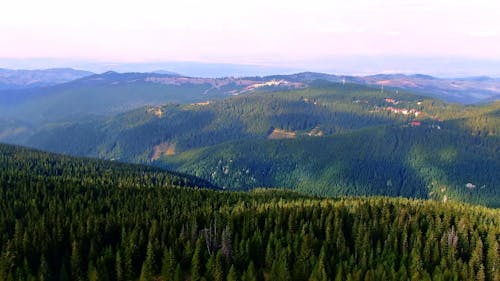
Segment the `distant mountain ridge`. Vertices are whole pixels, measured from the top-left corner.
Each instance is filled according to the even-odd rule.
[[[91,115],[107,115],[126,111],[148,105],[160,105],[168,103],[197,103],[258,90],[289,89],[303,88],[308,86],[300,82],[293,82],[256,77],[252,78],[235,78],[231,77],[217,78],[185,77],[174,74],[140,73],[120,73],[111,71],[100,74],[94,74],[65,83],[54,85],[49,87],[9,90],[0,91],[0,118],[18,119],[33,123],[61,121]]]
[[[39,87],[46,86],[50,86],[67,82],[94,74],[92,72],[80,70],[76,70],[71,68],[51,68],[53,69],[33,70],[22,70],[0,69],[0,90],[11,89],[18,89]]]
[[[309,82],[320,79],[338,83],[351,83],[368,85],[380,88],[383,92],[383,87],[390,88],[402,89],[416,92],[427,96],[436,97],[448,102],[454,102],[464,104],[470,104],[487,102],[497,100],[500,93],[500,78],[493,78],[485,76],[458,78],[440,78],[422,74],[414,74],[410,75],[404,74],[379,74],[367,76],[346,76],[309,72],[305,72],[291,75],[275,76],[272,77],[288,78],[296,81]]]
[[[166,70],[156,70],[154,71],[150,72],[152,73],[163,74],[171,75],[180,76],[184,76],[178,73]]]
[[[345,76],[311,72],[305,72],[288,75],[259,76],[238,78],[232,77],[210,78],[181,76],[175,73],[168,74],[132,72],[122,73],[109,71],[99,74],[93,74],[63,83],[49,86],[18,89],[0,90],[0,140],[17,143],[19,139],[23,139],[32,133],[35,128],[51,123],[83,121],[124,112],[146,106],[160,106],[171,103],[178,104],[193,104],[204,105],[218,99],[255,92],[264,92],[285,91],[309,88],[331,83],[368,87],[386,97],[398,92],[410,92],[417,95],[435,97],[448,102],[456,102],[466,104],[475,103],[486,104],[500,99],[500,79],[483,76],[466,78],[444,79],[421,74],[408,75],[402,74],[381,74],[369,76]],[[44,70],[48,73],[73,73],[72,69]],[[63,75],[59,81],[70,78]],[[90,73],[84,72],[81,75]]]
[[[94,74],[90,72],[64,68],[41,70],[14,70],[0,69],[0,106],[8,101],[30,98],[41,93],[48,95],[69,89],[68,98],[75,99],[70,95],[75,89],[92,86],[121,86],[142,83],[143,85],[137,87],[137,92],[146,92],[146,89],[140,89],[146,84],[158,84],[170,86],[195,85],[199,88],[193,95],[182,99],[173,99],[172,102],[198,102],[204,99],[244,93],[253,90],[265,88],[297,88],[304,87],[316,80],[324,80],[337,83],[352,83],[372,86],[382,90],[391,88],[411,91],[428,96],[436,97],[445,101],[466,104],[483,103],[497,100],[500,93],[500,78],[494,78],[483,76],[460,78],[439,78],[423,74],[379,74],[367,76],[348,76],[311,72],[305,72],[287,75],[280,75],[245,77],[230,77],[212,78],[183,76],[174,72],[161,70],[150,72],[132,72],[122,73],[110,71],[99,74]],[[10,95],[4,90],[21,90]]]

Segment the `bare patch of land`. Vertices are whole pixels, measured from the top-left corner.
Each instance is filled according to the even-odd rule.
[[[153,151],[151,158],[153,161],[158,159],[163,155],[169,156],[177,154],[176,153],[176,144],[174,143],[165,142],[158,145],[154,146]]]
[[[292,131],[289,131],[281,129],[274,129],[268,136],[267,138],[270,139],[292,139],[296,137],[296,132]]]

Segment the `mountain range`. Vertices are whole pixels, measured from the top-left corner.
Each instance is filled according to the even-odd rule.
[[[0,140],[64,154],[151,165],[197,176],[225,189],[247,190],[259,187],[284,187],[315,195],[387,195],[473,202],[498,207],[500,179],[496,171],[500,170],[499,158],[500,104],[496,99],[499,80],[486,77],[455,79],[441,79],[424,75],[379,75],[359,77],[312,73],[239,78],[230,77],[214,78],[188,77],[176,74],[106,72],[47,87],[0,91]],[[458,101],[477,104],[465,105],[449,101]]]
[[[0,91],[0,143],[0,152],[0,280],[232,280],[475,280],[496,281],[499,257],[500,159],[500,104],[496,79],[484,77],[461,79],[441,79],[423,75],[338,76],[316,73],[239,78],[229,77],[213,78],[191,77],[158,71],[162,73],[105,73],[86,76],[54,85],[30,86]]]
[[[85,71],[68,68],[58,68],[39,70],[23,70],[1,69],[0,67],[0,90],[13,89],[35,88],[36,87],[50,86],[67,82],[81,78],[93,74],[92,72]]]

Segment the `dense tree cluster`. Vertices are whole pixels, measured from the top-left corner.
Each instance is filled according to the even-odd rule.
[[[57,156],[8,146],[1,146],[0,168],[0,280],[300,280],[499,280],[500,214],[498,210],[462,204],[390,198],[355,198],[325,199],[303,196],[296,193],[276,190],[259,190],[249,193],[237,193],[175,187],[179,181],[190,187],[197,183],[174,174],[171,181],[168,173],[144,167]]]

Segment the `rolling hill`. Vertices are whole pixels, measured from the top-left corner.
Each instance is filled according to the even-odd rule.
[[[18,120],[38,125],[56,122],[71,122],[77,120],[114,114],[149,105],[159,105],[167,103],[197,103],[247,92],[257,89],[284,89],[305,87],[300,83],[296,82],[263,80],[262,78],[255,79],[217,78],[202,78],[186,77],[168,74],[148,73],[125,73],[107,72],[89,76],[73,81],[49,87],[15,90],[0,91],[0,118]]]
[[[487,77],[478,77],[455,79],[442,79],[425,75],[405,75],[399,74],[363,76],[342,76],[310,72],[287,75],[278,75],[262,77],[222,78],[209,78],[189,77],[168,73],[124,73],[108,72],[101,74],[90,75],[91,73],[65,69],[55,69],[39,71],[17,71],[3,70],[3,76],[16,81],[11,83],[31,83],[30,89],[4,90],[0,89],[0,118],[18,120],[38,125],[50,122],[65,122],[77,119],[118,113],[148,105],[154,106],[169,103],[197,103],[220,98],[259,91],[271,91],[312,87],[317,79],[338,83],[346,83],[370,86],[380,90],[382,88],[413,92],[426,96],[436,97],[445,101],[467,104],[495,101],[500,93],[500,80]],[[44,81],[43,87],[32,81]]]
[[[406,92],[417,93],[423,97],[438,97],[445,101],[465,103],[480,103],[484,104],[498,100],[499,80],[487,77],[478,77],[458,79],[441,79],[424,75],[402,75],[342,76],[310,72],[287,75],[277,75],[264,77],[222,78],[210,78],[188,77],[170,73],[124,73],[108,72],[101,74],[90,75],[69,69],[54,69],[41,71],[21,72],[11,76],[19,78],[21,83],[28,83],[30,78],[46,81],[43,87],[33,82],[28,88],[0,90],[0,141],[12,143],[22,143],[42,127],[73,123],[83,121],[89,121],[125,112],[146,106],[157,107],[170,103],[203,105],[216,100],[238,95],[245,95],[256,92],[274,92],[309,88],[316,89],[319,83],[329,82],[346,84],[355,91],[355,85],[361,87],[373,87],[372,92],[380,91],[383,96],[385,87],[385,93]],[[8,74],[13,71],[3,71]]]
[[[0,90],[20,89],[51,86],[54,85],[64,83],[92,75],[93,73],[87,71],[77,70],[69,68],[52,68],[54,69],[32,70],[22,70],[0,69]]]
[[[0,179],[2,188],[29,188],[39,185],[44,185],[58,187],[62,186],[70,188],[114,188],[118,187],[139,188],[159,188],[176,186],[217,188],[208,182],[192,176],[174,172],[170,172],[149,166],[119,163],[87,158],[78,158],[39,151],[22,147],[4,144],[0,144]]]
[[[364,85],[368,85],[380,89],[396,89],[409,91],[431,97],[437,98],[447,102],[466,104],[485,103],[491,101],[497,100],[500,93],[500,79],[485,76],[475,77],[453,78],[440,78],[427,75],[417,74],[412,75],[400,74],[381,74],[364,76],[334,75],[322,73],[306,72],[290,75],[284,75],[270,76],[275,79],[289,79],[287,80],[307,83],[319,79],[339,83],[343,82]]]
[[[499,102],[481,106],[464,106],[447,103],[398,90],[379,90],[363,85],[335,83],[316,80],[304,89],[280,92],[259,91],[207,103],[145,107],[106,118],[46,127],[27,140],[25,144],[45,150],[74,155],[87,156],[153,165],[190,173],[232,190],[246,190],[257,187],[287,187],[311,194],[326,195],[387,195],[473,202],[498,207],[500,178],[498,177],[500,144],[498,134],[500,126]]]

